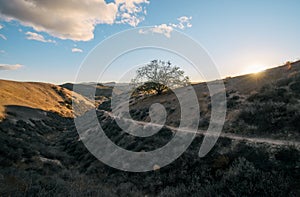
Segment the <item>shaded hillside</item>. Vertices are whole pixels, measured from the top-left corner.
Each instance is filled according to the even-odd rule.
[[[79,94],[84,96],[87,98],[95,101],[95,105],[98,106],[104,102],[110,99],[112,94],[113,88],[114,87],[104,85],[97,83],[90,83],[76,84],[76,89],[74,90],[74,84],[71,83],[61,84],[60,86],[67,89],[71,91],[74,91]]]
[[[246,140],[243,136],[252,133],[258,138],[267,136],[271,138],[276,137],[299,139],[299,115],[299,89],[300,79],[298,62],[283,75],[274,75],[286,67],[278,68],[276,72],[269,70],[263,74],[272,73],[263,84],[252,85],[250,75],[230,79],[226,79],[228,112],[225,125],[224,132],[238,133],[237,138],[232,138],[221,135],[213,149],[203,158],[198,157],[199,148],[203,140],[203,135],[197,135],[188,150],[172,163],[166,167],[154,166],[155,171],[140,173],[125,172],[110,167],[97,160],[86,148],[79,137],[72,118],[67,117],[66,112],[72,112],[67,106],[72,92],[63,88],[48,84],[7,82],[8,87],[1,90],[8,96],[2,98],[3,102],[16,95],[17,104],[9,103],[5,105],[7,114],[6,118],[0,124],[0,196],[46,196],[50,194],[57,196],[182,196],[299,196],[300,192],[300,155],[299,147],[289,144],[278,144],[270,142]],[[103,111],[97,111],[98,120],[107,137],[117,145],[125,149],[138,152],[145,152],[157,149],[168,143],[173,138],[173,133],[169,127],[163,127],[158,133],[146,138],[133,136],[124,131],[116,124],[116,120]],[[159,102],[164,105],[168,113],[167,124],[178,127],[180,111],[177,97],[171,92],[167,92],[162,95],[132,99],[130,113],[137,120],[149,121],[149,108],[151,104]],[[210,97],[205,83],[194,85],[199,101],[201,118],[199,128],[205,129],[209,123],[210,111]],[[93,124],[86,123],[85,135],[93,134]],[[51,106],[58,107],[47,110],[41,110],[47,107],[46,102],[39,98],[50,99]],[[35,105],[31,107],[21,105],[22,99],[24,94],[28,104]],[[242,92],[241,85],[229,81],[240,79],[246,91]],[[109,111],[109,101],[99,105]],[[40,96],[35,101],[33,95]],[[54,110],[64,110],[64,113]],[[30,95],[29,91],[37,94]],[[100,145],[105,148],[105,143]],[[280,77],[276,79],[270,76]]]
[[[76,84],[76,89],[80,91],[76,92],[79,93],[86,97],[91,99],[95,98],[95,100],[101,100],[103,96],[104,97],[108,98],[111,97],[113,87],[107,86],[105,86],[101,84],[94,84],[90,83],[92,84]],[[73,91],[73,86],[75,85],[71,83],[61,84],[60,86],[67,89],[71,91]],[[95,92],[94,96],[93,93],[91,96],[90,92],[92,92],[95,91]]]
[[[82,96],[64,88],[51,84],[44,83],[26,82],[19,82],[3,80],[0,80],[0,119],[3,119],[5,116],[6,106],[14,105],[17,106],[23,106],[55,112],[65,117],[73,117],[72,101],[72,97],[77,103],[82,103],[82,109],[78,109],[79,113],[74,115],[79,115],[89,109],[93,107],[93,104],[87,99]]]
[[[88,151],[80,140],[71,118],[64,118],[55,113],[38,110],[35,114],[48,114],[42,117],[29,117],[29,121],[20,120],[14,123],[8,119],[0,123],[0,141],[1,145],[0,156],[0,196],[18,196],[22,195],[35,196],[45,196],[50,194],[56,196],[151,196],[241,196],[297,196],[299,192],[299,150],[292,147],[271,146],[264,144],[253,144],[224,138],[220,138],[212,151],[204,158],[198,158],[199,147],[202,141],[202,137],[198,136],[186,152],[170,165],[150,172],[138,173],[124,172],[107,166],[99,161],[92,155]],[[167,143],[172,135],[170,130],[163,128],[160,132],[149,138],[141,138],[130,136],[116,125],[115,120],[107,116],[102,112],[98,112],[99,121],[107,136],[116,144],[126,149],[134,151],[150,151]],[[31,111],[36,109],[25,108],[21,111]]]

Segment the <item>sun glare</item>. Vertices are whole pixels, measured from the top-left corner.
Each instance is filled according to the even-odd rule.
[[[256,74],[262,72],[267,69],[267,67],[263,65],[259,64],[254,64],[256,65],[252,65],[248,67],[247,68],[245,73],[250,74]]]

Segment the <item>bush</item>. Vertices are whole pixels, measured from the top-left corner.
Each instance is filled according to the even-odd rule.
[[[232,165],[228,171],[224,175],[222,181],[222,185],[224,191],[227,190],[230,196],[284,196],[286,195],[285,191],[289,189],[288,185],[290,184],[288,179],[281,175],[274,175],[270,173],[266,173],[255,168],[253,164],[245,159],[246,158],[241,157],[234,161]]]
[[[291,84],[289,85],[291,86],[289,86],[292,91],[297,94],[300,94],[300,82],[295,82]]]
[[[112,111],[111,106],[111,100],[106,100],[108,101],[105,101],[99,105],[98,109],[101,110],[108,111]]]
[[[282,131],[282,129],[286,124],[286,109],[284,104],[282,103],[275,103],[271,102],[265,103],[260,103],[256,102],[254,103],[249,105],[243,109],[240,113],[239,118],[243,120],[246,123],[250,125],[254,125],[256,126],[258,131],[269,133],[278,132]]]
[[[275,154],[275,158],[280,161],[286,165],[293,165],[293,166],[298,162],[299,162],[300,155],[298,150],[292,147],[290,148],[285,148],[280,150]]]

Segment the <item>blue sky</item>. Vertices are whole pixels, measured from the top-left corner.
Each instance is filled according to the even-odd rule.
[[[209,53],[215,62],[222,77],[233,76],[254,71],[258,69],[277,66],[287,61],[292,61],[300,58],[300,27],[299,23],[300,13],[300,0],[253,0],[249,1],[231,0],[213,0],[209,1],[195,0],[184,1],[174,0],[118,0],[114,1],[94,0],[83,0],[69,1],[50,0],[39,3],[35,0],[22,1],[18,0],[0,0],[0,78],[22,81],[40,81],[54,83],[73,82],[80,65],[89,52],[99,43],[108,37],[121,31],[144,26],[157,26],[158,33],[166,34],[166,30],[172,31],[177,30],[186,34],[201,44]],[[106,76],[105,81],[113,81],[114,77]],[[124,65],[115,65],[116,71]],[[144,59],[140,57],[142,64],[150,58]],[[194,76],[193,81],[200,81]],[[141,56],[141,52],[136,54]]]

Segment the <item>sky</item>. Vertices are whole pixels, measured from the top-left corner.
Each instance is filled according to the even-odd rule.
[[[59,84],[67,82],[74,82],[80,66],[92,49],[104,40],[122,31],[147,26],[154,26],[151,33],[160,34],[167,37],[172,37],[174,31],[179,31],[190,37],[200,44],[208,53],[215,63],[221,77],[235,76],[281,65],[287,61],[292,61],[300,59],[300,27],[299,23],[300,11],[300,0],[253,0],[249,1],[239,0],[191,0],[187,1],[177,0],[112,0],[108,1],[100,0],[8,0],[0,0],[0,78],[21,81],[39,81]],[[115,61],[110,73],[106,74],[102,81],[106,82],[119,80],[113,75],[131,64],[145,64],[152,58],[157,58],[165,60],[173,60],[176,65],[185,63],[172,54],[145,50],[143,53],[137,52]],[[202,81],[196,76],[192,76],[192,81]]]

